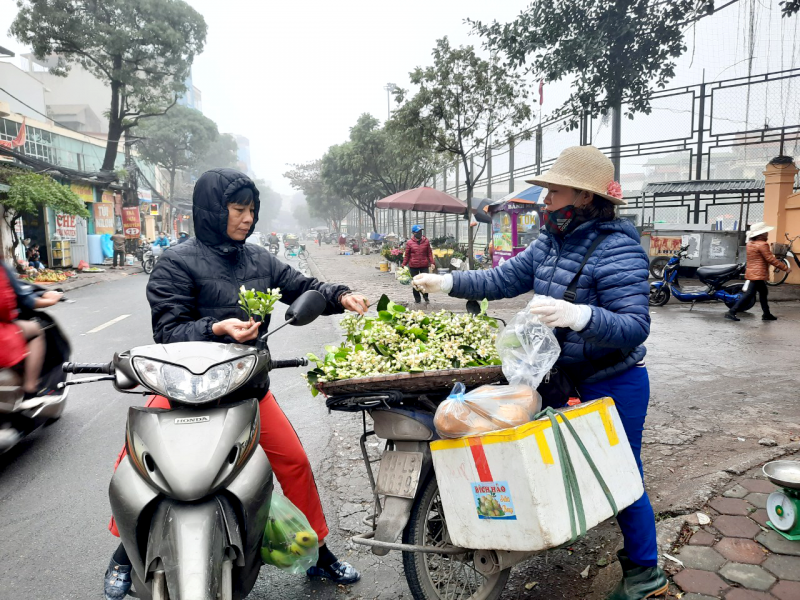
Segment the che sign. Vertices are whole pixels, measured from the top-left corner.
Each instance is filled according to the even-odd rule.
[[[77,217],[73,215],[68,215],[57,213],[56,216],[56,234],[65,240],[75,240],[77,236]]]

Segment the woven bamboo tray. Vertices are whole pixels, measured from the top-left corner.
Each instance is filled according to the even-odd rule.
[[[500,366],[477,367],[423,372],[419,373],[401,373],[317,383],[316,388],[328,396],[364,392],[390,390],[397,390],[409,393],[426,393],[440,391],[449,391],[455,383],[461,382],[468,388],[480,385],[507,382]]]

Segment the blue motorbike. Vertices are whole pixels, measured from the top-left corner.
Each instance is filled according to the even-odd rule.
[[[716,301],[724,302],[728,308],[732,308],[742,295],[743,283],[728,283],[743,277],[746,264],[732,264],[703,267],[698,268],[696,272],[697,278],[705,285],[688,287],[681,285],[678,280],[678,271],[682,259],[688,256],[688,245],[682,247],[669,260],[665,266],[660,280],[653,282],[650,287],[649,302],[650,306],[664,306],[673,295],[679,302],[690,303]],[[755,302],[755,295],[738,310],[743,312],[752,308]]]

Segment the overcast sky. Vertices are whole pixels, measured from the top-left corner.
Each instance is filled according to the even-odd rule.
[[[437,38],[447,35],[454,44],[478,44],[464,18],[508,21],[529,3],[523,0],[412,0],[391,4],[369,0],[286,0],[188,0],[206,19],[209,30],[205,52],[195,60],[194,83],[202,91],[204,113],[217,122],[221,131],[241,134],[250,138],[254,172],[283,194],[293,193],[283,176],[288,164],[308,161],[320,157],[330,145],[346,140],[349,128],[364,111],[385,120],[388,100],[384,87],[388,81],[407,88],[409,70],[430,64],[430,52]],[[706,81],[743,75],[747,73],[748,35],[752,9],[756,8],[753,72],[794,67],[799,51],[797,40],[798,19],[781,20],[777,0],[742,0],[737,4],[704,21],[686,37],[690,50],[680,63],[674,86],[700,82],[704,69]],[[16,10],[14,0],[0,0],[0,44],[19,52],[26,50],[6,35]],[[554,109],[568,87],[556,84],[546,87],[544,112]],[[800,97],[800,90],[791,90],[792,94]]]

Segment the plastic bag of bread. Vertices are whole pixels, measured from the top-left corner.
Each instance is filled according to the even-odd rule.
[[[446,438],[455,438],[482,434],[491,431],[515,427],[531,421],[541,406],[541,399],[536,391],[524,385],[502,386],[482,386],[466,394],[464,385],[458,382],[448,398],[439,405],[434,418],[434,424],[440,436]]]

